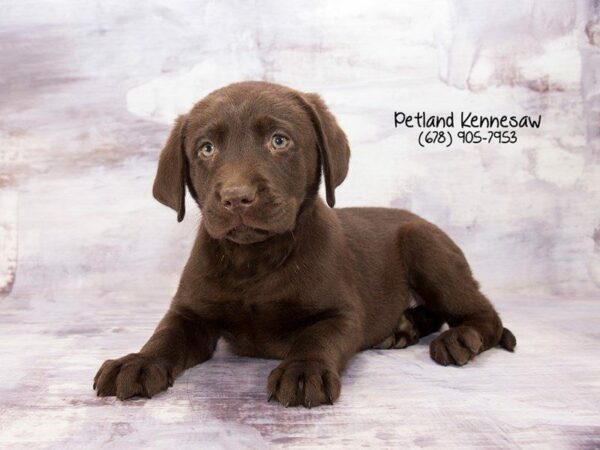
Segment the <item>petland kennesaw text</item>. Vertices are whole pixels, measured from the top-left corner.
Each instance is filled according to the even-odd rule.
[[[542,116],[538,114],[537,119],[527,115],[521,116],[487,116],[475,114],[471,112],[460,112],[460,128],[522,128],[539,128],[541,123]],[[420,128],[455,128],[455,115],[453,111],[448,116],[429,115],[424,112],[420,112],[414,115],[405,113],[400,111],[394,111],[394,119],[396,128],[403,125],[409,128],[417,127]]]

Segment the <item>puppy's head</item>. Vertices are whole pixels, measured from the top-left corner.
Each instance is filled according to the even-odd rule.
[[[274,235],[293,230],[298,213],[303,203],[317,194],[322,171],[326,186],[327,202],[333,208],[335,201],[335,189],[346,177],[350,153],[346,137],[333,116],[316,94],[304,94],[286,87],[266,82],[244,82],[233,84],[213,92],[196,104],[188,114],[179,117],[161,154],[153,189],[154,198],[177,211],[179,221],[183,220],[185,209],[184,199],[186,186],[202,210],[206,230],[215,239],[228,239],[242,245],[262,241]]]

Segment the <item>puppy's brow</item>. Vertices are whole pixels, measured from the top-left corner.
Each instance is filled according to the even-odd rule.
[[[260,134],[265,134],[270,131],[277,128],[282,128],[288,130],[291,128],[291,124],[285,120],[269,115],[259,117],[253,122],[252,127],[253,130]]]
[[[227,124],[220,122],[210,123],[199,128],[197,135],[198,136],[195,141],[195,145],[199,144],[202,139],[210,138],[212,140],[222,142],[225,138],[227,134],[228,130]]]

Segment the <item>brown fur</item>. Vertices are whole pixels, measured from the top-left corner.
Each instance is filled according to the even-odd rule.
[[[400,348],[416,343],[420,337],[437,331],[445,321],[451,326],[430,343],[430,354],[436,363],[462,365],[481,352],[499,344],[512,351],[517,342],[507,329],[490,303],[480,291],[461,250],[440,229],[408,211],[382,208],[334,208],[335,190],[347,174],[350,153],[346,137],[319,97],[265,82],[243,82],[217,90],[195,105],[189,113],[178,118],[161,156],[154,186],[154,197],[177,211],[181,221],[185,212],[184,195],[187,187],[204,214],[197,238],[170,309],[140,352],[103,363],[93,383],[98,395],[124,399],[136,396],[150,397],[172,385],[174,379],[185,370],[210,358],[220,337],[226,339],[238,354],[284,360],[270,375],[267,384],[268,397],[288,406],[301,405],[309,407],[336,401],[341,391],[340,374],[351,357],[360,350],[371,348]],[[317,195],[322,176],[326,185],[328,207]],[[285,149],[275,148],[274,135],[289,137]],[[408,309],[412,295],[422,302],[417,308]]]

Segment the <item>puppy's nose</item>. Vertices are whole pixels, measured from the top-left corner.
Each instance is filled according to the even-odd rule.
[[[240,212],[248,208],[255,202],[256,196],[256,188],[249,186],[237,186],[225,188],[221,192],[221,201],[223,206],[227,209],[233,212]]]

